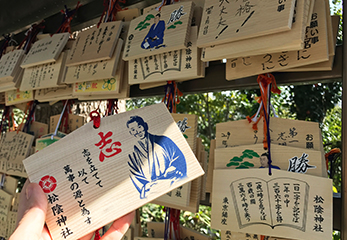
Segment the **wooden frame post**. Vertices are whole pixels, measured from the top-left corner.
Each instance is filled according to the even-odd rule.
[[[342,168],[341,191],[342,203],[341,226],[341,240],[347,240],[347,194],[347,174],[346,176],[347,168],[347,105],[347,70],[346,65],[347,47],[347,38],[344,36],[347,31],[347,26],[345,23],[343,26],[343,54],[342,65],[343,63],[342,72],[343,91],[342,96]],[[343,19],[346,19],[347,15],[346,11],[347,8],[343,0]]]

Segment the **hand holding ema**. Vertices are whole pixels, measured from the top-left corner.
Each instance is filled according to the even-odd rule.
[[[50,240],[52,239],[46,226],[45,221],[47,209],[47,200],[46,196],[39,185],[35,183],[31,183],[27,180],[23,187],[20,197],[19,204],[17,220],[17,227],[13,234],[10,236],[9,240]],[[134,216],[134,212],[132,212],[114,221],[114,222],[108,231],[104,235],[100,240],[120,240],[127,230],[132,221]],[[90,240],[93,236],[93,232],[79,239],[82,240]]]

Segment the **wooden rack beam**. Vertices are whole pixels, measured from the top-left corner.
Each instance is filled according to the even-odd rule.
[[[225,64],[221,62],[210,62],[209,66],[206,70],[206,74],[205,78],[192,80],[180,83],[179,83],[178,87],[184,94],[191,93],[218,91],[244,89],[254,89],[259,87],[255,76],[229,81],[225,80]],[[332,71],[301,72],[277,72],[273,73],[276,79],[277,85],[298,85],[319,83],[325,82],[342,81],[342,46],[337,46],[336,51],[335,59]],[[144,90],[139,89],[138,85],[131,86],[130,97],[134,98],[155,96],[164,94],[163,86]]]

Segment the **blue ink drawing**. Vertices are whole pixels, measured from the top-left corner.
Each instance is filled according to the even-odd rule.
[[[149,49],[153,50],[154,48],[156,49],[161,47],[165,47],[165,45],[162,45],[164,41],[165,21],[161,20],[160,19],[161,16],[159,12],[154,18],[154,23],[151,27],[149,31],[141,44],[141,48],[145,49]]]
[[[127,125],[130,134],[136,138],[137,142],[134,146],[133,152],[127,156],[129,156],[128,164],[130,167],[130,177],[135,187],[140,194],[140,198],[143,199],[147,197],[150,192],[155,192],[156,185],[162,185],[166,184],[169,187],[176,182],[187,176],[187,171],[186,160],[183,154],[176,144],[169,138],[165,136],[161,136],[150,134],[148,131],[148,124],[139,116],[133,116],[127,121]]]

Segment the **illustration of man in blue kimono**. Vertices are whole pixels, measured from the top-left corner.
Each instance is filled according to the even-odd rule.
[[[165,45],[162,45],[164,40],[165,22],[166,21],[160,20],[161,15],[160,14],[159,12],[155,17],[154,19],[154,23],[151,27],[149,31],[145,37],[142,43],[141,42],[141,47],[144,49],[149,49],[153,50],[155,48],[165,47]]]
[[[136,138],[137,142],[134,146],[133,152],[127,156],[129,156],[128,164],[130,167],[130,176],[133,183],[137,190],[140,194],[140,198],[143,199],[147,197],[149,193],[156,192],[156,187],[160,185],[160,189],[164,186],[169,187],[176,182],[187,176],[187,169],[185,157],[176,144],[169,138],[165,136],[154,135],[148,132],[148,125],[140,116],[133,116],[128,120],[127,125],[130,134]]]
[[[260,163],[262,165],[258,168],[269,168],[269,166],[268,161],[269,163],[268,157],[268,153],[266,152],[262,154],[259,159],[260,159]],[[279,167],[271,164],[271,168],[277,169],[281,169]]]

